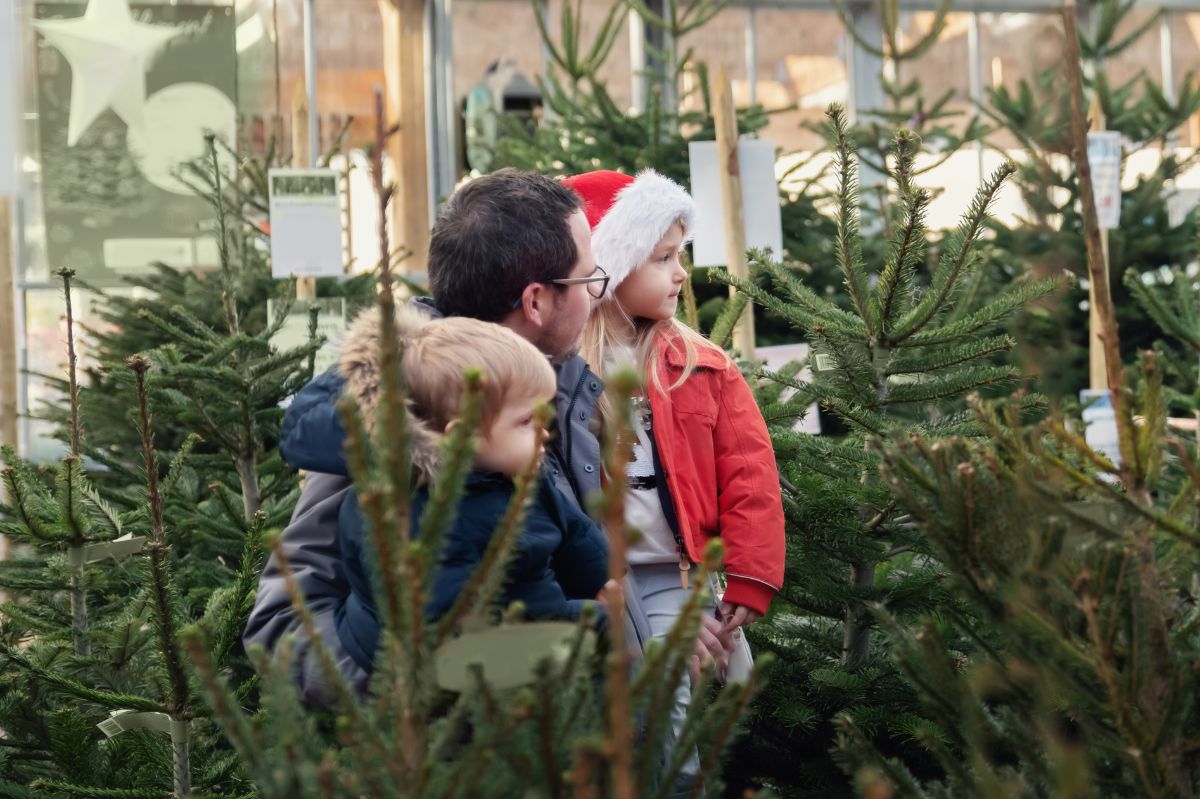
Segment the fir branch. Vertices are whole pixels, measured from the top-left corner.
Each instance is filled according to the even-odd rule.
[[[829,123],[829,131],[835,143],[838,178],[838,207],[836,256],[856,311],[865,323],[869,337],[874,338],[877,332],[874,327],[870,313],[866,268],[863,260],[857,208],[858,192],[856,148],[848,133],[845,111],[840,105],[832,104],[826,113]]]
[[[925,260],[925,216],[930,200],[929,194],[921,189],[907,201],[906,218],[897,239],[891,243],[890,250],[874,292],[872,305],[873,315],[873,328],[879,332],[882,340],[886,341],[896,313],[896,304],[900,294],[910,285],[915,268]]]
[[[429,490],[429,499],[419,525],[419,539],[424,557],[418,562],[422,574],[434,574],[443,549],[444,538],[454,519],[463,493],[465,482],[473,466],[475,439],[483,414],[483,372],[471,368],[465,376],[464,389],[460,412],[456,422],[442,443],[442,462]],[[549,417],[549,413],[543,409],[540,417],[543,421]],[[439,646],[443,640],[435,636],[433,647]],[[422,598],[417,598],[417,605],[423,605]]]
[[[112,710],[127,709],[152,712],[163,712],[167,710],[161,703],[139,696],[111,692],[94,689],[80,682],[61,675],[37,665],[15,651],[6,648],[1,653],[8,660],[53,686],[77,698],[92,702]]]
[[[14,511],[29,536],[44,542],[61,542],[66,539],[61,533],[44,526],[44,522],[30,505],[33,498],[37,496],[38,490],[26,491],[35,485],[15,466],[9,465],[0,472],[10,504],[5,506],[7,510]],[[5,462],[12,464],[11,460],[6,457]]]
[[[188,649],[193,666],[205,691],[209,705],[231,743],[248,767],[256,771],[265,748],[261,737],[249,721],[239,701],[230,688],[227,677],[221,673],[211,657],[207,639],[201,627],[193,625],[180,631],[183,645]]]
[[[1124,283],[1136,301],[1167,335],[1195,350],[1200,352],[1200,331],[1194,323],[1195,319],[1181,317],[1176,308],[1169,307],[1158,292],[1144,284],[1137,269],[1131,268],[1125,272]],[[1180,283],[1184,290],[1181,294],[1192,295],[1186,288],[1190,278],[1183,274],[1175,274],[1175,282]]]
[[[488,607],[499,593],[507,577],[509,561],[514,553],[517,540],[523,528],[526,513],[539,479],[541,456],[539,451],[522,472],[514,480],[515,490],[503,517],[489,541],[481,559],[450,609],[437,624],[433,638],[435,642],[444,642],[464,617],[483,617]],[[539,416],[541,428],[545,426],[546,409],[542,408]]]
[[[92,786],[88,786],[52,780],[36,780],[33,787],[67,794],[78,799],[171,799],[172,795],[170,791],[159,788],[107,788]]]
[[[1015,340],[1008,334],[981,339],[946,349],[939,348],[918,356],[901,357],[894,361],[887,370],[886,375],[926,374],[946,369],[986,357],[997,353],[1010,351],[1016,344]]]
[[[1059,278],[1048,278],[1032,283],[1024,284],[1003,294],[980,309],[958,321],[944,326],[931,328],[915,332],[906,342],[911,346],[938,346],[962,340],[997,323],[1022,306],[1054,292],[1060,284]]]
[[[963,276],[970,269],[972,260],[972,248],[982,232],[992,204],[999,190],[1007,179],[1016,171],[1016,166],[1009,161],[995,170],[991,176],[977,192],[971,206],[944,248],[937,267],[931,279],[930,287],[917,305],[898,321],[895,334],[890,337],[894,344],[902,343],[924,329],[933,317],[942,309]]]
[[[139,429],[141,435],[147,482],[147,499],[151,525],[152,540],[145,547],[151,563],[152,588],[161,655],[164,661],[170,686],[169,714],[176,719],[188,718],[189,687],[186,672],[183,666],[177,635],[176,609],[177,603],[172,587],[161,501],[158,484],[158,468],[145,381],[146,373],[150,368],[150,362],[142,356],[132,356],[126,363],[136,376]],[[186,778],[186,768],[181,775]]]
[[[220,623],[213,637],[211,649],[213,663],[224,664],[229,654],[239,642],[253,603],[265,554],[263,542],[266,519],[265,514],[259,511],[255,515],[246,531],[240,567],[231,590],[224,618],[216,620]]]
[[[907,385],[893,386],[888,398],[882,401],[884,405],[931,402],[952,397],[960,397],[975,389],[1017,380],[1021,376],[1019,370],[1011,367],[979,367],[968,369],[956,374]]]
[[[723,348],[727,348],[730,346],[734,330],[745,309],[749,299],[746,293],[740,293],[729,298],[709,333],[709,339],[714,343]]]
[[[769,274],[784,285],[794,302],[789,303],[757,286],[754,282],[731,274],[723,269],[713,269],[710,273],[710,279],[732,286],[767,309],[781,316],[805,332],[821,331],[848,338],[866,337],[866,328],[863,321],[819,298],[811,291],[783,273],[784,267],[770,262],[766,267]],[[736,315],[730,310],[719,318],[709,338],[716,343],[727,342],[733,323],[726,324],[727,317],[736,321]]]

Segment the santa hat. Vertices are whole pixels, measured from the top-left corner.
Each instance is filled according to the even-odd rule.
[[[610,276],[607,296],[640,265],[648,259],[662,238],[674,223],[680,222],[684,229],[684,242],[690,240],[695,214],[694,200],[678,183],[648,168],[634,177],[607,170],[600,170],[567,178],[562,182],[583,198],[585,214],[592,229],[592,247],[596,261]]]

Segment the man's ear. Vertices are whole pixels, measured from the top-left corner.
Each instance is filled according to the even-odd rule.
[[[526,286],[521,296],[522,302],[520,311],[524,321],[537,328],[544,327],[548,320],[553,305],[552,290],[549,286],[539,283],[532,283]]]

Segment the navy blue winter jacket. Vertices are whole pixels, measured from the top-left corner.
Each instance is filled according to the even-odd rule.
[[[529,619],[578,619],[584,602],[594,599],[608,578],[607,543],[600,528],[561,493],[562,474],[554,458],[549,458],[519,537],[500,602],[505,606],[520,599]],[[512,481],[496,473],[475,473],[469,477],[434,578],[426,616],[436,619],[450,609],[480,560],[515,491]],[[344,476],[350,473],[343,453],[345,438],[336,405],[347,385],[347,378],[336,367],[303,387],[289,409],[281,432],[280,451],[293,468]],[[368,533],[354,489],[346,494],[337,513],[342,564],[352,591],[334,608],[334,625],[339,640],[358,667],[370,673],[381,629],[372,591],[374,570],[366,541]],[[429,495],[424,489],[414,491],[411,534],[416,534]],[[427,450],[436,440],[416,438],[414,456],[428,462],[432,456]],[[347,333],[347,339],[372,330],[369,320]],[[354,396],[373,396],[377,393],[353,383],[350,388]],[[367,374],[350,375],[351,382],[371,378]],[[364,414],[372,414],[375,408],[362,408]]]

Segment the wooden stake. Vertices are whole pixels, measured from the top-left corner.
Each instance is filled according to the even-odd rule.
[[[390,137],[389,153],[396,185],[396,193],[391,205],[394,246],[402,246],[413,253],[406,261],[406,271],[425,272],[430,228],[429,171],[426,132],[425,36],[424,23],[425,4],[423,0],[378,0],[383,29],[386,119],[399,126],[398,134]]]
[[[16,310],[16,300],[14,266],[12,259],[12,229],[11,198],[0,196],[0,444],[16,448],[18,444],[18,397],[19,387],[17,363]],[[0,560],[6,559],[8,554],[8,540],[0,534]]]
[[[292,166],[302,168],[312,167],[314,163],[310,145],[309,126],[309,103],[306,91],[302,84],[297,84],[293,97],[292,108]],[[298,277],[296,283],[296,299],[305,300],[316,298],[315,277]]]
[[[717,147],[718,169],[721,185],[728,271],[735,277],[748,278],[749,272],[746,257],[746,242],[743,204],[738,153],[738,132],[731,85],[725,67],[722,63],[717,68],[713,108]],[[755,335],[753,303],[747,303],[745,310],[735,325],[733,337],[734,348],[747,360],[755,357]],[[737,291],[730,286],[731,299]]]
[[[1095,281],[1089,279],[1089,387],[1093,390],[1101,390],[1107,386],[1107,377],[1104,347],[1101,337],[1101,322],[1098,310]],[[1094,98],[1089,109],[1089,117],[1092,131],[1098,132],[1106,130],[1106,120],[1097,94]],[[1101,228],[1100,233],[1101,250],[1105,275],[1109,274],[1108,230]]]
[[[1106,384],[1111,394],[1120,440],[1122,482],[1132,489],[1133,464],[1136,458],[1133,420],[1125,394],[1125,377],[1119,349],[1118,327],[1112,301],[1102,235],[1097,214],[1090,167],[1087,157],[1087,123],[1084,110],[1083,80],[1076,17],[1076,0],[1065,0],[1063,8],[1064,29],[1066,41],[1065,57],[1070,89],[1072,132],[1090,281],[1093,288],[1092,296],[1105,357]]]

